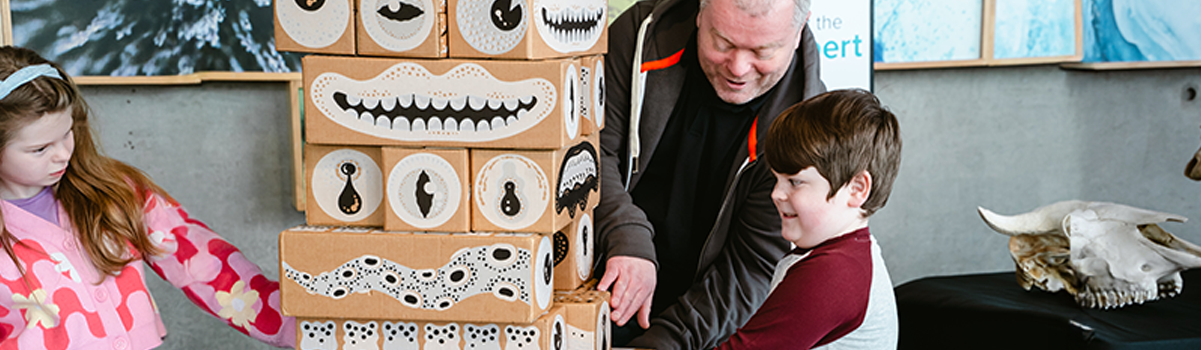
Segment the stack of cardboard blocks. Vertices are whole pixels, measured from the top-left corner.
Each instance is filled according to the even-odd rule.
[[[592,213],[599,201],[599,131],[603,128],[604,54],[607,48],[607,1],[596,0],[276,0],[276,38],[277,50],[314,53],[303,58],[305,134],[306,224],[280,233],[282,312],[298,318],[298,348],[307,349],[606,349],[609,345],[608,295],[587,284],[593,269]]]

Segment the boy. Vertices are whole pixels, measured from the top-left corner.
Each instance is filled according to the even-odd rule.
[[[782,219],[781,235],[797,247],[777,265],[772,281],[772,292],[750,320],[722,345],[720,349],[807,349],[817,347],[844,349],[894,349],[897,345],[897,320],[892,285],[877,245],[868,230],[868,217],[885,205],[900,162],[901,141],[896,117],[881,106],[877,98],[864,90],[836,90],[817,96],[786,109],[771,126],[765,144],[765,158],[778,180],[771,196]]]

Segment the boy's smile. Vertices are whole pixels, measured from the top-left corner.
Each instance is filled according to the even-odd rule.
[[[851,182],[839,189],[834,196],[829,198],[830,184],[814,167],[810,166],[793,175],[785,175],[773,172],[778,182],[772,192],[772,198],[781,217],[781,233],[783,237],[803,249],[809,249],[829,239],[867,226],[867,219],[863,217],[859,208],[866,199],[870,184],[870,176],[863,172],[853,178]]]

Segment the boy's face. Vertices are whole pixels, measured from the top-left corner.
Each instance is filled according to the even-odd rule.
[[[826,199],[830,189],[830,182],[812,166],[801,170],[798,174],[788,175],[773,172],[777,181],[772,193],[772,199],[781,217],[782,223],[781,235],[801,249],[809,249],[829,239],[866,226],[867,220],[862,216],[859,207],[867,197],[865,193],[861,195],[858,191],[864,184],[857,181],[866,179],[866,172],[859,175],[846,185],[839,189],[833,197]]]

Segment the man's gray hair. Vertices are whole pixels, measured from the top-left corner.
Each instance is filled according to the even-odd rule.
[[[758,16],[764,14],[767,9],[770,9],[770,4],[775,1],[783,1],[781,0],[732,0],[739,9],[753,16]],[[790,0],[794,3],[793,22],[793,28],[800,28],[808,16],[810,10],[811,0]],[[711,0],[700,0],[699,10],[703,10],[707,6]]]

